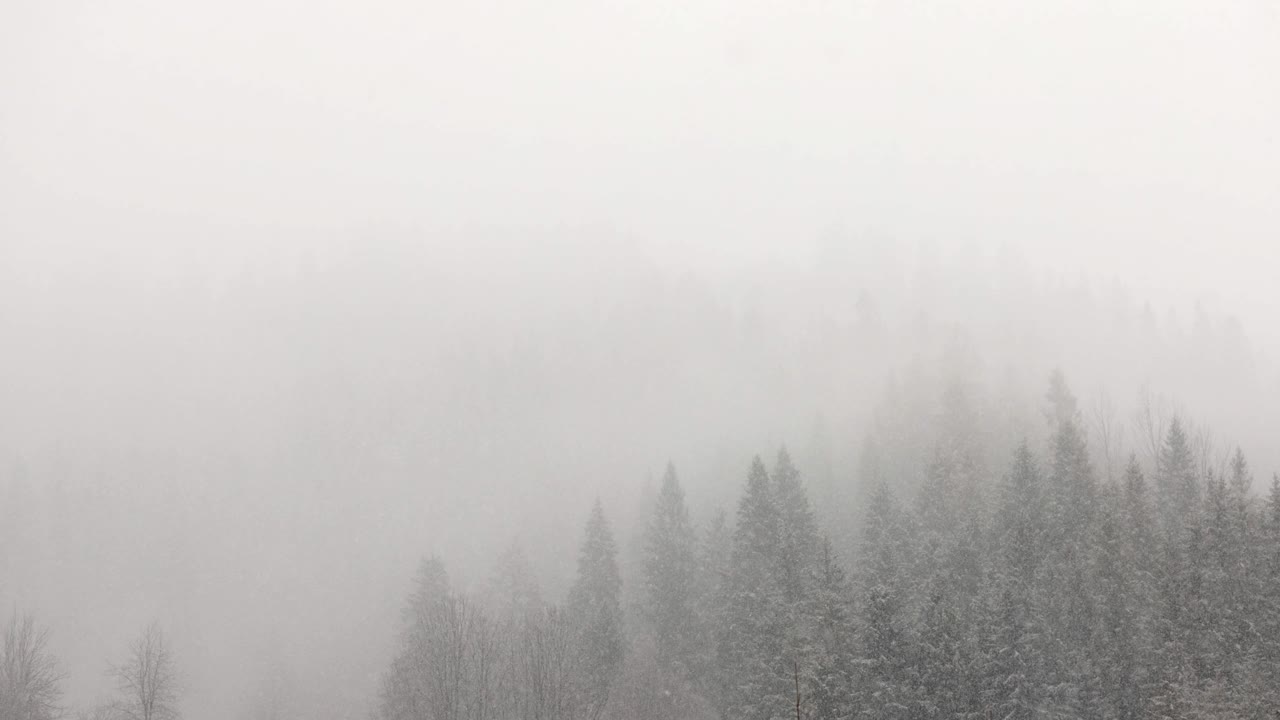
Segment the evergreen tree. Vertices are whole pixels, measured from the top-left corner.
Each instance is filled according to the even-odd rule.
[[[1187,436],[1179,418],[1173,417],[1157,459],[1157,496],[1162,528],[1169,536],[1179,535],[1191,520],[1192,513],[1198,512],[1199,484],[1196,475],[1194,456]]]
[[[815,648],[816,597],[821,544],[815,518],[799,473],[784,447],[779,451],[772,476],[778,513],[779,543],[776,552],[776,574],[780,592],[782,619],[784,623],[785,651],[791,662],[801,672],[810,672]]]
[[[1144,699],[1140,669],[1143,658],[1133,599],[1132,583],[1137,570],[1132,566],[1123,525],[1124,507],[1114,490],[1108,488],[1102,504],[1096,561],[1099,612],[1096,643],[1097,662],[1105,716],[1126,720],[1135,720],[1142,716]]]
[[[1256,624],[1258,629],[1259,641],[1255,686],[1259,688],[1257,695],[1259,702],[1270,701],[1273,707],[1280,707],[1280,475],[1274,475],[1260,521],[1261,526],[1257,552],[1258,586],[1256,593]]]
[[[1162,570],[1148,486],[1136,456],[1130,455],[1126,468],[1116,521],[1123,530],[1123,571],[1127,578],[1129,600],[1128,604],[1132,619],[1128,629],[1132,638],[1129,649],[1136,658],[1132,691],[1137,697],[1129,697],[1125,708],[1148,708],[1158,680],[1154,673],[1153,666],[1160,609],[1159,591],[1162,581]]]
[[[1084,435],[1078,422],[1069,418],[1058,423],[1052,437],[1052,460],[1050,472],[1050,498],[1059,540],[1077,544],[1085,542],[1096,510],[1097,490],[1096,482],[1090,461]]]
[[[722,509],[713,516],[703,537],[698,558],[698,586],[697,609],[700,651],[697,656],[698,668],[696,682],[702,687],[722,716],[726,713],[731,678],[726,676],[722,660],[731,656],[727,643],[735,636],[728,626],[733,535],[728,525],[726,513]]]
[[[782,589],[788,603],[798,612],[810,594],[815,580],[815,567],[818,557],[819,538],[816,522],[799,472],[792,463],[788,453],[784,447],[779,451],[772,476],[777,509],[779,543],[777,549],[777,557]]]
[[[1029,592],[1044,551],[1045,509],[1043,505],[1043,479],[1034,457],[1025,441],[1015,451],[1013,464],[1001,487],[1000,504],[996,520],[998,536],[1007,577],[1018,586],[1023,597]]]
[[[863,541],[858,562],[858,602],[860,671],[856,686],[856,695],[860,718],[907,718],[912,698],[910,683],[910,647],[907,587],[903,571],[909,560],[901,534],[902,517],[887,486],[882,483],[873,491],[868,505]]]
[[[749,470],[745,492],[739,504],[727,590],[720,663],[721,677],[727,681],[726,708],[730,717],[765,720],[779,716],[793,705],[792,660],[786,656],[786,620],[782,590],[778,575],[778,549],[781,541],[780,516],[774,484],[760,459],[756,456]]]
[[[597,718],[603,712],[612,683],[620,668],[625,655],[625,644],[620,600],[621,582],[617,564],[617,548],[601,504],[598,499],[592,509],[586,526],[585,535],[579,554],[577,577],[569,595],[569,611],[578,634],[579,655],[583,671],[584,703],[590,718]]]
[[[932,719],[962,717],[968,709],[966,702],[968,693],[966,671],[972,661],[965,648],[965,632],[954,588],[946,577],[935,576],[922,617],[916,649],[914,666],[918,691],[915,717]]]
[[[853,648],[856,631],[851,603],[852,591],[846,576],[835,555],[830,540],[823,538],[817,569],[815,600],[815,618],[816,654],[808,698],[808,702],[813,720],[834,720],[852,717],[855,709],[854,688],[854,674],[856,659]]]
[[[666,669],[677,666],[680,674],[688,673],[694,664],[693,655],[697,638],[695,608],[696,537],[685,506],[684,496],[673,466],[669,464],[664,475],[660,492],[645,536],[644,579],[644,613],[654,632],[658,662]]]
[[[992,716],[1008,720],[1030,720],[1038,715],[1042,705],[1042,692],[1039,681],[1038,641],[1030,603],[1019,587],[1006,585],[999,593],[992,622],[988,630],[990,637],[982,696],[986,706],[993,711]]]

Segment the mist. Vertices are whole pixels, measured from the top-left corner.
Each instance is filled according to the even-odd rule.
[[[481,2],[14,2],[0,7],[0,611],[31,614],[45,629],[62,674],[58,712],[68,717],[115,702],[119,664],[145,627],[163,628],[181,681],[174,707],[183,718],[380,718],[413,579],[423,557],[439,557],[457,594],[484,598],[507,549],[519,546],[548,604],[573,594],[583,527],[598,500],[616,540],[630,663],[646,648],[646,549],[667,463],[677,468],[691,523],[701,538],[722,510],[733,520],[754,457],[789,450],[822,533],[856,581],[876,481],[913,509],[959,412],[989,500],[1022,441],[1046,459],[1066,415],[1078,422],[1098,484],[1120,486],[1129,454],[1157,479],[1163,431],[1176,416],[1194,439],[1197,470],[1225,475],[1237,447],[1257,479],[1247,501],[1261,519],[1267,481],[1279,469],[1280,165],[1280,11],[1270,2],[1056,3]],[[869,447],[889,459],[868,479]],[[592,717],[628,717],[616,705]],[[666,717],[637,700],[639,716]]]

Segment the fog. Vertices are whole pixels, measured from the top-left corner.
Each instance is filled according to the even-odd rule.
[[[694,522],[734,508],[753,455],[791,449],[819,519],[841,553],[852,553],[863,500],[854,490],[865,436],[959,380],[1040,432],[1050,372],[1061,369],[1089,419],[1110,415],[1127,429],[1112,459],[1091,421],[1090,456],[1107,480],[1141,442],[1131,421],[1145,398],[1210,433],[1213,461],[1240,446],[1261,483],[1280,467],[1280,332],[1280,10],[1271,2],[579,2],[96,2],[8,0],[0,9],[0,609],[33,613],[66,672],[62,705],[80,711],[114,696],[107,669],[152,620],[166,628],[181,672],[183,718],[259,717],[267,694],[293,717],[371,718],[418,560],[437,553],[461,591],[482,591],[504,547],[522,545],[548,600],[559,601],[573,582],[583,521],[598,497],[618,539],[624,598],[633,603],[646,516],[668,460],[678,467]],[[993,478],[1009,467],[1004,453],[991,461]]]

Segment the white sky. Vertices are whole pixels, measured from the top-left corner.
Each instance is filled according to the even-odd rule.
[[[1221,291],[1244,305],[1276,308],[1280,192],[1280,5],[1262,0],[1231,2],[584,2],[287,2],[38,2],[10,0],[0,12],[0,204],[5,242],[40,243],[60,264],[84,245],[105,244],[146,257],[154,244],[205,243],[212,234],[250,254],[282,230],[336,230],[381,221],[414,227],[603,225],[631,234],[671,262],[704,264],[788,254],[831,225],[919,238],[1022,245],[1052,264],[1096,267],[1142,286]]]

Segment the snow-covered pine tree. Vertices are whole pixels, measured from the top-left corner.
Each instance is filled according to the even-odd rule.
[[[582,674],[581,678],[584,704],[588,718],[598,718],[605,708],[611,686],[622,664],[625,653],[622,610],[620,601],[621,581],[617,563],[617,548],[601,503],[598,499],[591,509],[579,555],[577,577],[570,591],[568,610],[577,635]]]
[[[696,611],[699,634],[695,683],[702,688],[722,716],[726,711],[731,679],[725,675],[722,660],[730,655],[725,644],[733,636],[727,625],[730,594],[730,572],[733,547],[733,534],[729,527],[726,513],[722,508],[710,520],[699,547],[698,561]]]
[[[1095,558],[1095,574],[1097,586],[1098,617],[1093,650],[1099,674],[1101,701],[1106,716],[1124,720],[1136,720],[1142,716],[1144,699],[1139,671],[1144,658],[1134,605],[1133,580],[1136,573],[1128,552],[1124,522],[1124,506],[1118,489],[1108,486],[1103,490]]]
[[[816,644],[814,636],[818,574],[821,542],[815,518],[803,482],[786,449],[782,448],[778,453],[772,476],[779,517],[779,544],[777,550],[777,579],[781,592],[782,611],[785,624],[786,654],[803,677],[811,673]]]
[[[1180,418],[1175,416],[1172,420],[1157,458],[1156,479],[1158,508],[1163,530],[1168,536],[1180,535],[1190,521],[1193,513],[1198,513],[1200,491],[1198,479],[1196,475],[1194,454]]]
[[[1025,441],[1015,450],[1013,463],[1001,486],[996,521],[996,533],[1003,563],[998,568],[1007,581],[1017,587],[1017,597],[1025,600],[1029,595],[1045,550],[1045,518],[1043,478],[1034,456]]]
[[[643,566],[644,576],[643,606],[645,618],[653,630],[658,663],[665,669],[686,677],[693,669],[697,638],[695,609],[696,537],[684,500],[684,495],[673,465],[668,464],[650,522],[646,530]]]
[[[859,628],[858,661],[855,695],[860,717],[879,720],[907,718],[912,697],[910,680],[911,646],[908,630],[909,626],[906,568],[910,561],[907,548],[901,533],[903,518],[887,485],[882,483],[872,490],[863,528],[863,541],[856,563],[856,614]]]
[[[739,504],[725,605],[719,671],[727,683],[725,703],[729,716],[746,720],[768,720],[782,715],[794,702],[791,658],[786,657],[786,620],[783,597],[778,575],[778,552],[781,537],[780,518],[774,484],[760,458],[756,456],[751,465],[744,494]]]
[[[829,539],[823,538],[817,568],[815,595],[815,645],[812,674],[806,697],[811,719],[816,720],[838,720],[852,717],[856,708],[854,696],[854,678],[856,659],[854,652],[856,630],[852,604],[852,590]]]

